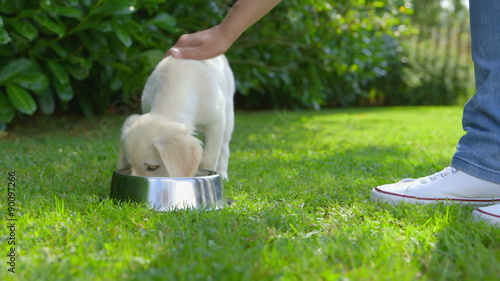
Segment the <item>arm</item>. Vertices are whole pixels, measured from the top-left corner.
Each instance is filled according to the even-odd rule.
[[[182,35],[174,46],[167,52],[165,56],[172,56],[177,58],[190,59],[208,59],[224,53],[244,31],[259,20],[277,5],[282,0],[238,0],[220,24],[209,29],[194,33]]]

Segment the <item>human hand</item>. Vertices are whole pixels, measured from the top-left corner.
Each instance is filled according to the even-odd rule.
[[[226,52],[236,39],[228,35],[228,32],[224,32],[219,26],[214,26],[212,28],[195,33],[182,35],[174,46],[166,53],[164,57],[171,56],[175,58],[200,60],[212,58],[222,54]]]
[[[174,46],[166,53],[164,57],[171,56],[176,58],[202,60],[212,58],[225,53],[238,37],[249,27],[256,22],[266,14],[282,0],[238,0],[220,24],[209,29],[194,33],[182,35]]]

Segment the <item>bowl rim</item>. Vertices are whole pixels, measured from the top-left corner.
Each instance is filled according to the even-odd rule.
[[[210,170],[206,169],[198,169],[197,173],[201,171],[207,173],[207,175],[188,177],[155,177],[139,176],[123,173],[123,171],[130,170],[130,168],[125,168],[121,169],[115,169],[112,174],[122,177],[134,178],[139,179],[159,179],[168,180],[166,179],[175,180],[180,180],[178,181],[193,179],[211,179],[220,178],[220,174],[215,171]]]

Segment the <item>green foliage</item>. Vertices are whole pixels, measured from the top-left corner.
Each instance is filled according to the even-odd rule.
[[[18,0],[14,1],[0,0],[0,129],[17,116],[33,114],[38,111],[48,115],[61,110],[89,115],[115,109],[121,103],[126,103],[129,108],[136,108],[146,78],[167,50],[180,35],[208,28],[218,23],[228,11],[233,0],[202,1],[198,0],[175,1],[145,0],[108,1],[100,0],[56,0],[38,1]],[[415,78],[422,77],[425,71],[408,64],[404,58],[407,54],[401,42],[404,35],[413,33],[412,20],[419,21],[423,18],[422,13],[414,15],[412,3],[404,0],[364,1],[284,0],[269,14],[246,32],[227,53],[237,80],[237,106],[248,108],[318,108],[331,106],[376,105],[411,103],[421,103],[426,97],[419,99],[412,98]],[[438,103],[452,103],[454,99],[438,99]]]
[[[407,66],[403,70],[404,89],[399,94],[387,97],[386,102],[392,104],[417,104],[422,105],[453,104],[464,103],[474,92],[474,82],[473,65],[470,52],[469,15],[468,10],[461,1],[457,0],[450,1],[443,7],[439,1],[431,0],[414,1],[415,13],[412,17],[413,25],[418,28],[418,33],[402,40],[406,53]]]
[[[161,9],[158,4],[165,1],[152,0],[134,1],[86,1],[82,0],[52,1],[5,1],[0,1],[0,83],[0,122],[6,123],[11,122],[18,112],[29,115],[39,109],[46,114],[51,114],[58,108],[65,110],[78,110],[86,115],[107,110],[114,99],[140,94],[144,79],[162,56],[165,49],[172,44],[172,37],[165,36],[166,32],[176,31],[176,18],[165,12],[173,9]]]
[[[230,54],[235,72],[245,79],[238,79],[239,90],[247,97],[244,102],[248,106],[261,107],[263,99],[267,101],[269,107],[288,106],[296,108],[341,105],[376,104],[378,98],[397,87],[385,85],[388,80],[401,81],[402,53],[398,38],[409,29],[409,16],[413,11],[405,6],[405,1],[322,1],[318,0],[296,1],[282,1],[277,8],[246,33],[237,43]]]
[[[399,95],[393,95],[386,98],[386,101],[391,104],[443,105],[444,104],[456,104],[465,102],[474,92],[474,77],[472,64],[470,61],[470,54],[465,55],[469,60],[465,60],[452,48],[436,48],[434,42],[422,41],[417,44],[422,46],[420,52],[420,56],[416,57],[409,61],[408,66],[403,70],[404,88]]]

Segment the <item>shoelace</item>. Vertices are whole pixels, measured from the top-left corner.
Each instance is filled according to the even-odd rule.
[[[448,176],[449,174],[450,173],[455,174],[459,171],[455,168],[451,167],[446,167],[441,171],[434,174],[430,176],[422,178],[420,178],[420,182],[421,184],[425,184],[429,181],[428,180],[432,181],[434,181],[438,179],[440,177],[444,178]],[[427,180],[425,179],[429,179]]]

